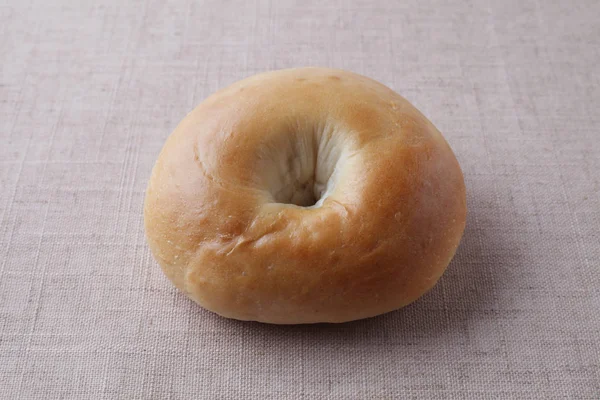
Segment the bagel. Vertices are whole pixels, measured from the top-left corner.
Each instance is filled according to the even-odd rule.
[[[154,257],[175,286],[201,306],[224,317],[280,324],[343,322],[375,316],[408,305],[434,286],[454,255],[464,230],[466,217],[466,197],[463,175],[453,152],[436,127],[403,97],[376,81],[348,71],[320,68],[297,68],[264,73],[242,80],[213,94],[187,115],[169,136],[153,168],[145,196],[144,217],[147,241]]]

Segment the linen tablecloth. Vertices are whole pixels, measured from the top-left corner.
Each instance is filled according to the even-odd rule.
[[[88,1],[4,0],[0,5],[0,399],[296,399],[600,399],[600,4],[597,0],[565,1],[526,0],[400,1]],[[145,184],[163,142],[182,117],[212,92],[242,78],[267,70],[308,65],[337,67],[368,75],[398,91],[427,115],[445,135],[463,167],[468,191],[469,216],[463,241],[446,274],[431,292],[406,309],[368,320],[339,325],[274,326],[225,320],[199,308],[172,287],[151,257],[144,238],[142,212]]]

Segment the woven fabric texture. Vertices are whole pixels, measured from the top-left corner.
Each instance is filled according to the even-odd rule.
[[[0,399],[600,399],[600,2],[596,0],[566,1],[525,0],[401,1],[195,1],[141,0],[131,1],[0,0]],[[244,77],[267,70],[308,65],[338,67],[365,74],[395,89],[423,111],[445,135],[463,167],[468,191],[469,216],[463,242],[447,273],[432,291],[409,307],[377,318],[340,325],[274,326],[225,320],[199,308],[172,287],[153,260],[144,239],[142,209],[145,186],[161,146],[181,118],[210,93]]]

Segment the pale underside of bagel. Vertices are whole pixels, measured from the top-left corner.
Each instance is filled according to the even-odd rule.
[[[170,281],[200,305],[225,317],[273,323],[341,322],[374,316],[400,308],[417,299],[437,282],[455,253],[465,226],[466,204],[464,180],[458,162],[447,143],[432,123],[400,95],[374,80],[345,71],[320,68],[301,68],[262,74],[240,81],[212,95],[185,117],[166,142],[151,175],[144,208],[146,232],[151,251]]]

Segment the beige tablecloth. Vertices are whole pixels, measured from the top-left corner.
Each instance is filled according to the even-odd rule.
[[[7,399],[409,399],[600,399],[600,2],[596,0],[566,1],[527,0],[401,1],[92,1],[6,0],[0,3],[0,261],[0,398]],[[237,80],[265,70],[308,65],[340,67],[368,75],[397,90],[423,111],[447,137],[465,171],[470,215],[463,242],[447,273],[430,293],[404,310],[352,324],[280,327],[226,320],[200,309],[173,288],[152,259],[144,239],[142,209],[145,186],[154,161],[166,137],[182,117],[211,92]]]

